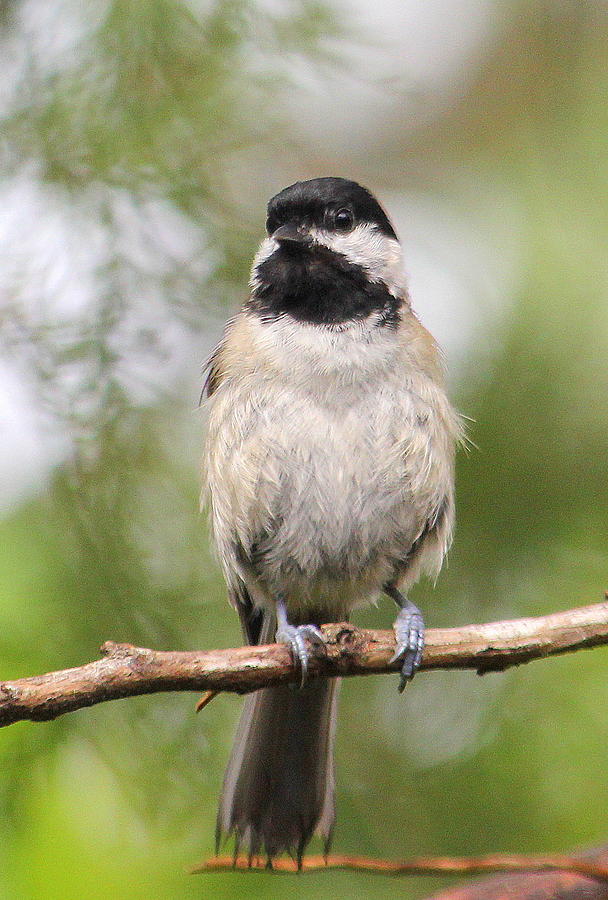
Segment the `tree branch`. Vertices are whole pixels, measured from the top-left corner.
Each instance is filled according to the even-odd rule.
[[[166,652],[107,642],[101,649],[104,658],[76,668],[0,683],[0,727],[21,720],[46,721],[65,713],[110,700],[164,691],[228,691],[244,693],[274,684],[298,682],[300,677],[287,647],[278,644],[209,651]],[[608,601],[547,616],[428,631],[421,669],[475,669],[479,674],[496,671],[536,659],[608,643]],[[313,654],[309,669],[310,678],[322,675],[331,677],[396,672],[399,663],[389,663],[395,649],[394,634],[387,631],[363,631],[342,623],[322,626],[328,644],[324,654]]]
[[[564,865],[548,866],[545,872],[541,868],[518,872],[515,867],[505,867],[504,871],[510,874],[497,875],[481,880],[468,881],[457,886],[442,890],[426,900],[520,900],[608,900],[608,847],[604,846],[594,850],[574,854],[570,861],[568,856],[562,857]],[[552,857],[546,857],[545,861],[551,863]],[[556,857],[555,862],[560,864],[560,857]],[[536,857],[529,857],[532,862]]]
[[[273,859],[270,867],[266,857],[239,857],[235,860],[232,856],[216,856],[194,866],[190,871],[194,874],[228,871],[263,871],[270,868],[274,871],[288,873],[329,871],[338,869],[389,875],[474,875],[491,872],[509,872],[526,873],[550,870],[570,872],[608,883],[608,867],[602,862],[588,857],[561,854],[536,856],[532,855],[496,853],[485,856],[469,857],[443,857],[423,856],[401,861],[342,855],[316,856],[303,857],[299,868],[298,861],[290,858]]]

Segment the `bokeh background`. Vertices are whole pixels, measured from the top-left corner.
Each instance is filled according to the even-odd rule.
[[[266,199],[293,180],[331,174],[355,178],[370,187],[388,208],[405,245],[414,306],[447,351],[453,399],[468,417],[474,449],[458,458],[458,536],[438,585],[421,584],[414,595],[432,626],[542,613],[599,600],[608,584],[608,3],[598,0],[124,0],[4,0],[0,4],[0,678],[13,678],[86,662],[106,638],[167,649],[231,646],[241,640],[198,510],[201,364],[246,290],[249,261],[262,235]],[[400,697],[391,678],[356,679],[344,684],[337,751],[339,816],[335,850],[393,858],[414,854],[568,850],[607,841],[606,752],[608,741],[606,650],[595,650],[480,678],[471,673],[422,674]],[[21,723],[0,731],[0,897],[4,900],[292,897],[421,897],[447,882],[435,879],[392,880],[338,873],[289,879],[235,874],[193,877],[185,869],[212,852],[216,800],[241,700],[224,696],[195,717],[193,695],[170,694],[111,703],[45,724]],[[360,624],[388,627],[394,612],[389,603],[357,617]]]

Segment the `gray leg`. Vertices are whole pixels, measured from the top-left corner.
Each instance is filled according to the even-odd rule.
[[[290,647],[295,662],[299,663],[301,674],[301,687],[305,683],[308,669],[309,653],[306,643],[306,639],[321,645],[325,646],[324,636],[317,626],[310,624],[295,626],[289,624],[285,602],[281,597],[276,604],[277,627],[276,642],[285,644]]]
[[[419,609],[393,586],[389,585],[384,588],[386,594],[392,598],[400,608],[394,627],[397,644],[397,649],[391,661],[402,660],[401,675],[399,686],[399,692],[403,691],[406,685],[413,677],[421,663],[424,646],[425,627],[422,615]]]

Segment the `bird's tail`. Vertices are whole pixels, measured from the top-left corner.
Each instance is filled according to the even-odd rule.
[[[339,681],[335,679],[315,679],[301,688],[286,685],[262,689],[247,697],[224,780],[217,820],[217,845],[225,835],[235,833],[235,857],[241,848],[251,856],[266,854],[269,859],[284,851],[296,857],[300,865],[304,849],[314,833],[319,834],[328,848],[335,819],[335,784],[333,751]]]

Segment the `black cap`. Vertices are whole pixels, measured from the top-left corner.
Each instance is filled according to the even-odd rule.
[[[338,177],[324,177],[297,182],[282,190],[269,201],[267,227],[269,233],[273,233],[280,226],[290,222],[304,222],[321,227],[327,227],[331,214],[343,209],[348,209],[353,213],[354,224],[367,223],[376,225],[382,233],[391,238],[397,239],[395,232],[386,214],[374,196],[365,188],[353,181]]]

